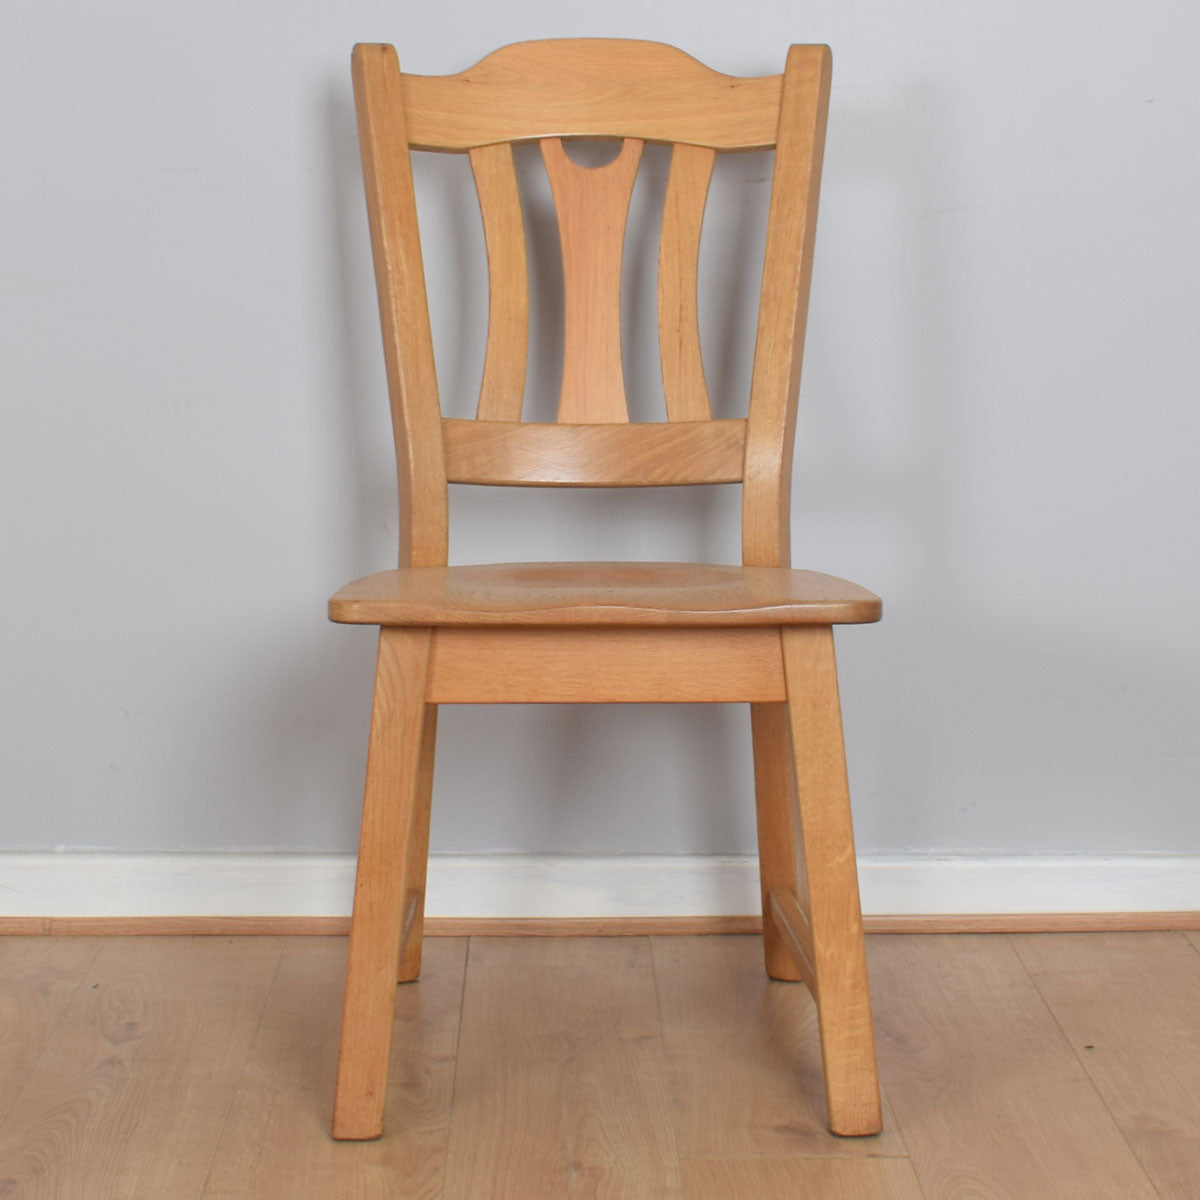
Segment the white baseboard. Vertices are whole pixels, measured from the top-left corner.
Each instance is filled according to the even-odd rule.
[[[202,854],[0,853],[0,917],[171,916],[344,916],[350,912],[355,862],[351,856],[276,854]],[[758,907],[757,863],[753,856],[585,856],[491,855],[433,855],[429,869],[427,915],[441,917],[567,917],[702,916],[754,914]],[[873,915],[974,914],[1200,911],[1200,855],[967,857],[910,855],[860,858],[863,912]]]

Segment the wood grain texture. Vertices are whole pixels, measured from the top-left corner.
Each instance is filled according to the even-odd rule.
[[[491,564],[380,572],[348,584],[329,601],[330,619],[341,622],[392,625],[586,626],[617,625],[730,628],[736,626],[822,625],[878,621],[882,605],[876,596],[850,582],[814,572],[775,568],[747,568],[710,564],[625,562]]]
[[[883,1079],[926,1200],[960,1200],[967,1195],[987,1200],[1026,1200],[1030,1197],[1078,1197],[1090,1200],[1153,1200],[1155,1192],[1010,945],[1004,937],[931,935],[872,938],[869,958],[878,1001],[876,1019]]]
[[[391,46],[356,45],[352,61],[356,109],[398,468],[400,529],[399,562],[401,566],[424,566],[446,563],[448,535],[448,504],[441,443],[440,409],[412,175],[398,61]]]
[[[523,1200],[579,1196],[648,1200],[680,1196],[677,1159],[668,1117],[665,1068],[649,946],[643,939],[583,942],[472,939],[465,992],[445,1196]]]
[[[876,914],[865,918],[869,932],[886,933],[1044,933],[1067,932],[1136,932],[1194,930],[1200,929],[1200,913],[1179,911],[1157,912],[1020,913],[1002,914]]]
[[[477,417],[482,420],[513,422],[521,420],[527,363],[529,322],[529,287],[524,223],[511,145],[499,144],[474,148],[468,153],[480,206],[487,255],[489,286],[488,330]]]
[[[435,630],[427,696],[432,703],[589,703],[728,702],[778,699],[785,693],[776,631],[769,629],[648,629],[640,628],[586,629],[567,628],[494,630],[461,628]]]
[[[436,740],[437,706],[427,704],[424,710],[413,806],[413,813],[410,826],[405,884],[407,894],[402,935],[398,982],[409,982],[417,979],[421,973],[424,933],[424,917]]]
[[[832,62],[827,47],[794,45],[789,51],[785,73],[770,205],[749,407],[743,498],[743,560],[746,564],[787,566],[790,562],[790,489],[797,400],[803,353]]]
[[[853,1137],[878,1133],[881,1115],[871,1011],[832,630],[825,625],[806,628],[786,628],[781,632],[801,845],[807,882],[799,894],[805,901],[803,908],[793,902],[795,926],[806,917],[811,943],[829,1119],[834,1132]],[[771,913],[784,925],[793,914],[772,895]]]
[[[344,936],[349,930],[349,916],[173,917],[146,916],[110,918],[19,918],[0,921],[0,937],[52,936]],[[760,934],[762,921],[758,915],[716,914],[656,917],[426,917],[425,936],[467,936],[478,933],[493,936],[627,936],[661,934],[697,935],[714,934]],[[1200,928],[1200,914],[1182,912],[1146,913],[905,914],[864,915],[864,927],[867,933],[1006,933],[1187,931]]]
[[[822,1097],[822,1066],[814,1002],[804,985],[770,981],[764,974],[758,939],[735,937],[653,938],[654,962],[670,1078],[672,1112],[680,1155],[705,1157],[788,1156],[802,1155],[864,1157],[907,1153],[899,1127],[888,1111],[883,1133],[873,1138],[839,1138],[828,1132]]]
[[[55,939],[42,937],[0,940],[0,1126],[4,1121],[21,1089],[29,1078],[35,1063],[51,1041],[57,1027],[99,951],[101,945],[95,938]],[[0,1177],[5,1172],[0,1162]]]
[[[450,482],[513,486],[621,487],[732,483],[742,480],[746,421],[739,419],[661,423],[583,425],[465,420],[449,418],[442,421],[447,473]]]
[[[660,360],[667,414],[670,421],[703,421],[711,418],[711,406],[703,367],[698,314],[698,265],[703,218],[716,152],[706,147],[676,145],[673,149],[661,230],[658,269],[658,307]]]
[[[924,1200],[910,1164],[904,1159],[754,1158],[696,1158],[682,1160],[681,1169],[685,1195],[691,1200],[727,1200],[750,1196],[757,1200],[796,1200],[797,1196],[823,1200]]]
[[[423,703],[787,701],[787,716],[768,715],[777,760],[791,745],[792,769],[775,762],[760,793],[768,965],[790,976],[782,952],[790,952],[817,998],[829,1123],[837,1134],[877,1134],[880,1112],[830,625],[877,620],[879,599],[844,580],[789,570],[789,479],[829,82],[827,48],[791,47],[783,79],[730,79],[665,45],[601,39],[523,43],[502,49],[456,77],[401,77],[391,47],[357,46],[355,78],[405,521],[400,568],[351,583],[329,603],[333,620],[383,625],[347,981],[334,1129],[339,1138],[373,1138],[381,1131],[394,977],[412,978],[420,945],[404,939],[410,917],[418,934],[431,749],[424,753]],[[510,564],[449,569],[445,564],[447,480],[494,483],[642,485],[743,479],[743,568],[658,563]],[[410,146],[470,152],[484,218],[490,277],[490,333],[477,425],[440,420],[408,153]],[[696,292],[700,233],[715,151],[777,146],[748,422],[712,424],[699,344]],[[674,144],[660,247],[659,315],[669,422],[665,428],[629,429],[621,350],[621,272],[627,214],[645,140]],[[559,222],[564,299],[564,349],[557,433],[518,428],[529,319],[521,208],[509,142],[538,140]],[[562,137],[618,137],[619,153],[604,166],[584,167],[568,156]],[[572,1163],[568,1189],[631,1194],[609,1185],[607,1168],[579,1177]],[[671,1172],[644,1188],[659,1196],[679,1185]],[[796,854],[802,844],[809,855],[807,887]],[[622,428],[619,438],[584,426]]]
[[[585,167],[570,160],[560,138],[547,138],[539,142],[558,217],[564,289],[564,352],[557,420],[566,423],[628,423],[621,350],[620,293],[623,246],[628,209],[644,142],[626,137],[616,158],[601,167]]]
[[[281,941],[233,940],[112,939],[105,942],[0,1127],[0,1196],[57,1200],[69,1197],[199,1197],[284,945]]]
[[[786,888],[772,888],[768,894],[769,921],[764,916],[764,927],[774,929],[795,965],[797,974],[808,986],[814,996],[818,996],[812,929],[807,903],[802,904],[795,892]],[[787,979],[790,977],[771,974],[773,978]]]
[[[43,1048],[18,1048],[18,1084],[0,1076],[0,1196],[91,1200],[280,1200],[310,1196],[342,1200],[594,1196],[808,1196],[879,1200],[1043,1200],[1133,1200],[1192,1195],[1196,1120],[1188,1117],[1194,1076],[1196,953],[1189,937],[877,937],[870,944],[887,1100],[885,1131],[878,1139],[837,1139],[823,1131],[813,1006],[804,988],[765,979],[756,938],[658,938],[649,943],[655,995],[647,996],[646,941],[536,938],[472,941],[440,939],[428,947],[423,981],[398,989],[386,1138],[352,1145],[330,1141],[326,1126],[344,953],[340,939],[123,938],[0,942],[0,1057],[22,1031],[37,1040],[60,1014]],[[1160,1175],[1152,1187],[1126,1142],[1145,1139]],[[457,1040],[466,969],[466,1017],[479,1020]]]
[[[766,971],[774,979],[788,981],[804,980],[811,988],[811,936],[807,940],[807,973],[786,944],[776,921],[772,919],[770,896],[773,889],[786,888],[807,907],[807,883],[801,851],[790,735],[786,703],[750,705],[754,771],[763,941]]]
[[[1181,934],[1161,933],[1030,935],[1013,938],[1013,944],[1089,1076],[1163,1200],[1193,1200],[1200,1185],[1200,958]]]
[[[422,774],[422,750],[427,707],[424,698],[430,639],[429,630],[382,628],[380,634],[347,971],[334,1117],[334,1137],[367,1140],[381,1135],[387,1086],[392,1026],[406,897],[409,889],[409,850]]]
[[[719,74],[674,47],[644,41],[617,39],[558,39],[518,43],[502,48],[456,76],[404,76],[404,100],[412,113],[411,138],[418,148],[460,151],[488,143],[538,140],[545,137],[578,136],[601,138],[635,137],[648,142],[698,144],[724,150],[766,149],[775,143],[781,77],[742,78]]]
[[[1200,933],[1194,932],[1188,932],[1186,936],[1192,944],[1195,949],[1200,953]],[[1186,928],[1189,930],[1200,930],[1200,914],[1195,914],[1198,919],[1195,924],[1189,924]]]
[[[293,1200],[298,1197],[320,1197],[324,1200],[382,1200],[400,1195],[417,1200],[438,1200],[443,1192],[461,998],[467,947],[466,939],[440,939],[428,948],[422,983],[398,989],[392,1040],[394,1049],[388,1076],[389,1135],[376,1142],[347,1145],[328,1138],[329,1087],[337,1055],[337,1021],[345,969],[345,944],[339,940],[297,938],[287,944],[212,1165],[202,1200]]]

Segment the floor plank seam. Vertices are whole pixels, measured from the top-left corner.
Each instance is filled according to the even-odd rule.
[[[1127,1134],[1093,1077],[1079,1051],[1064,1028],[1057,1014],[1040,987],[1033,971],[1029,968],[1011,934],[1005,934],[1005,939],[1031,983],[1035,992],[1053,1023],[1067,1045],[1093,1093],[1097,1096],[1104,1111],[1145,1179],[1147,1185],[1154,1196],[1162,1197],[1152,1178],[1146,1165],[1131,1143]]]
[[[453,1048],[454,1069],[452,1074],[448,1102],[447,1128],[442,1170],[442,1183],[439,1195],[445,1200],[447,1182],[454,1141],[454,1120],[464,1019],[466,990],[470,966],[473,937],[467,937],[466,942],[458,1006],[458,1017]]]
[[[214,1141],[209,1161],[202,1184],[197,1194],[198,1200],[203,1200],[208,1194],[214,1169],[236,1107],[239,1093],[265,1021],[271,995],[282,966],[286,948],[286,944],[282,938],[278,938],[278,955],[274,969],[264,987],[262,1003],[253,1034],[247,1041],[246,1054],[237,1075],[237,1081],[219,1131]]]
[[[903,1154],[868,1154],[860,1156],[841,1153],[802,1152],[790,1153],[765,1153],[748,1151],[744,1153],[714,1154],[679,1154],[680,1161],[729,1161],[734,1162],[748,1160],[775,1162],[825,1160],[837,1162],[878,1161],[911,1161],[911,1155]]]
[[[25,1091],[38,1076],[41,1063],[55,1046],[59,1030],[74,1006],[87,979],[94,968],[103,948],[103,942],[95,938],[96,944],[93,953],[82,970],[68,1000],[62,1004],[59,1014],[48,1026],[44,1043],[34,1059],[28,1064],[29,1069],[24,1079],[19,1081],[7,1107],[0,1107],[0,1127],[13,1114],[20,1111],[20,1102]]]
[[[679,1151],[679,1135],[674,1102],[666,1033],[666,1025],[663,1014],[659,967],[655,953],[655,936],[649,934],[645,937],[651,970],[651,977],[654,993],[659,1042],[661,1051],[664,1076],[664,1088],[668,1106],[668,1119],[667,1132],[678,1175],[678,1168],[686,1156],[681,1155]],[[679,1181],[682,1195],[682,1178],[680,1174]]]

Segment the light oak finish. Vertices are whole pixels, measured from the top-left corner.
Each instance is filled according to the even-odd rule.
[[[408,840],[404,909],[398,982],[409,982],[420,977],[424,931],[424,914],[431,814],[431,805],[436,739],[437,707],[426,703],[423,713],[413,808]]]
[[[56,943],[42,939],[8,938],[0,942],[0,1128],[11,1110],[15,1099],[48,1045],[100,950],[100,942],[89,937]],[[5,1171],[0,1163],[0,1177]]]
[[[798,1197],[845,1200],[924,1200],[910,1163],[895,1159],[737,1159],[693,1158],[682,1163],[682,1177],[686,1196],[691,1200],[730,1200],[735,1197],[752,1197],[756,1200],[794,1200]]]
[[[215,936],[346,936],[351,922],[348,916],[269,916],[253,917],[197,916],[173,917],[143,917],[0,918],[0,937]],[[435,917],[423,919],[425,937],[502,936],[616,936],[758,934],[764,932],[760,916],[740,915],[633,917]],[[865,933],[1021,933],[1190,931],[1200,929],[1200,913],[1180,911],[1120,913],[935,914],[863,915]],[[1188,934],[1200,950],[1200,935]]]
[[[282,941],[138,939],[105,940],[38,1058],[12,1088],[12,1105],[0,1125],[0,1194],[9,1197],[197,1197],[201,1194],[283,946]]]
[[[390,1056],[390,1041],[410,872],[410,839],[420,801],[426,703],[424,697],[430,638],[429,631],[387,627],[380,630],[379,651],[347,972],[333,1135],[354,1140],[377,1137],[381,1134]]]
[[[672,423],[591,425],[448,419],[443,420],[446,472],[449,482],[513,486],[620,487],[732,483],[742,479],[745,439],[744,419],[678,421]]]
[[[680,1196],[677,1155],[670,1123],[665,1065],[649,943],[643,939],[568,940],[472,939],[464,995],[445,1195],[486,1196],[501,1200],[523,1200],[531,1194],[586,1195],[647,1200]]]
[[[1044,933],[1067,932],[1139,932],[1200,930],[1200,912],[1191,911],[1097,912],[1063,913],[876,915],[864,917],[867,932],[880,933]]]
[[[807,911],[794,892],[785,888],[774,888],[768,892],[768,911],[770,919],[766,927],[772,929],[786,951],[796,975],[806,983],[811,990],[816,988],[817,973],[814,965],[815,957],[811,924]],[[790,975],[772,977],[790,981]]]
[[[804,942],[797,941],[800,931],[795,929],[793,940],[785,943],[785,932],[771,914],[772,894],[782,889],[807,905],[807,883],[801,849],[792,748],[786,703],[759,703],[750,705],[759,858],[761,922],[766,970],[771,978],[783,981],[803,981],[813,987],[811,934],[804,919]],[[782,698],[786,700],[786,681]]]
[[[807,989],[766,978],[756,941],[743,937],[657,937],[651,940],[677,1147],[682,1157],[788,1157],[796,1155],[865,1157],[906,1154],[904,1137],[889,1111],[882,1134],[862,1139],[830,1136],[822,1093],[822,1071],[815,1005]]]
[[[749,407],[743,490],[743,560],[746,565],[790,566],[790,486],[797,402],[811,277],[821,170],[830,85],[831,58],[827,47],[794,45],[788,52],[773,178]]]
[[[565,320],[562,384],[557,417],[559,422],[584,424],[629,422],[621,359],[620,296],[622,253],[628,208],[643,147],[641,139],[625,138],[617,157],[602,167],[589,168],[572,162],[558,137],[539,142],[558,217],[562,256]]]
[[[1187,1086],[1195,1047],[1195,949],[1184,936],[870,938],[885,1085],[885,1132],[877,1138],[838,1140],[823,1125],[812,1000],[803,989],[765,979],[756,940],[747,937],[437,940],[428,947],[422,981],[398,989],[389,1110],[401,1117],[385,1140],[354,1145],[330,1142],[328,1079],[335,1055],[344,944],[335,939],[26,938],[0,942],[0,1194],[20,1200],[170,1197],[170,1200],[459,1200],[517,1193],[528,1200],[561,1200],[565,1195],[820,1196],[821,1200],[1190,1196],[1200,1092]],[[1174,1163],[1192,1174],[1174,1193],[1163,1165]]]
[[[389,46],[358,46],[352,58],[355,101],[397,459],[400,524],[399,561],[402,566],[428,566],[446,563],[448,538],[448,504],[441,436],[441,418],[404,106],[401,102],[402,83],[394,50]]]
[[[812,947],[811,963],[797,965],[811,968],[819,1018],[829,1121],[833,1132],[854,1137],[879,1132],[881,1112],[850,807],[831,627],[783,628],[781,632],[799,823],[799,837],[807,886],[801,893],[808,901],[802,911],[795,892],[771,892],[772,906],[764,921],[778,917],[799,936],[799,920],[806,920]]]
[[[702,360],[698,313],[698,263],[704,211],[716,154],[711,148],[680,144],[673,148],[660,240],[658,272],[658,312],[661,367],[667,416],[671,422],[710,421],[712,413]]]
[[[690,143],[727,151],[768,149],[775,144],[780,98],[780,76],[747,79],[719,74],[674,47],[643,41],[615,39],[566,39],[512,44],[494,52],[466,71],[449,76],[404,75],[402,101],[411,115],[411,144],[420,149],[459,151],[494,142],[527,142],[549,137],[636,138],[652,143]],[[389,47],[361,47],[362,54],[379,53]]]
[[[1035,1197],[1086,1197],[1090,1200],[1156,1200],[1153,1187],[1006,937],[885,936],[871,941],[871,974],[880,1003],[877,1020],[881,1074],[926,1200],[957,1200],[972,1195],[1018,1200]]]
[[[435,707],[444,703],[749,702],[753,716],[767,970],[779,979],[804,979],[817,1002],[829,1126],[838,1135],[874,1136],[881,1121],[831,627],[879,619],[879,598],[846,580],[791,569],[788,526],[791,460],[830,76],[827,47],[792,46],[782,78],[730,79],[668,46],[621,40],[563,40],[507,46],[457,76],[403,76],[390,46],[356,46],[354,77],[398,462],[402,525],[399,568],[352,582],[329,602],[332,620],[381,626],[334,1119],[335,1137],[366,1140],[381,1135],[396,979],[413,980],[419,972]],[[743,482],[743,565],[605,562],[447,566],[447,483],[534,486],[649,486],[738,482]],[[746,419],[713,421],[700,348],[697,289],[700,236],[716,151],[776,149],[754,366]],[[489,266],[489,332],[476,421],[444,420],[438,402],[409,154],[415,148],[468,153],[476,183]],[[646,141],[673,145],[659,248],[658,319],[667,421],[630,424],[622,362],[621,287],[626,217]],[[528,343],[527,251],[511,144],[539,144],[559,224],[564,302],[562,375],[556,423],[524,425],[521,416]],[[592,168],[573,161],[563,139],[615,138],[617,157]],[[670,1195],[679,1185],[672,1168],[654,1179],[649,1195]],[[504,1082],[480,1060],[478,1084]]]
[[[522,412],[528,351],[529,293],[524,225],[512,150],[506,143],[471,148],[469,156],[478,195],[487,253],[489,285],[489,319],[484,365],[477,411],[478,421],[520,422]],[[450,447],[447,441],[447,467],[450,462]],[[469,429],[476,422],[465,422]]]
[[[393,1035],[395,1049],[387,1084],[389,1109],[397,1118],[395,1136],[351,1148],[328,1139],[329,1104],[327,1083],[337,1057],[336,1021],[344,975],[345,946],[337,940],[296,938],[289,940],[266,1000],[204,1191],[204,1200],[306,1200],[389,1200],[399,1194],[414,1200],[436,1200],[443,1195],[467,944],[465,939],[442,938],[429,947],[422,985],[398,990]]]
[[[1012,939],[1018,954],[1073,1047],[1077,1057],[1163,1200],[1192,1200],[1200,1183],[1200,955],[1186,939],[1170,932],[1138,936],[1082,934],[1042,937],[1027,935]]]
[[[513,629],[500,639],[487,629],[453,627],[434,630],[426,696],[429,703],[574,703],[701,702],[779,700],[785,696],[776,630],[753,628],[731,630],[618,628]]]
[[[682,563],[577,563],[494,564],[381,572],[350,583],[329,601],[331,619],[346,623],[543,628],[613,626],[730,629],[734,627],[863,623],[879,619],[879,598],[847,581],[813,572]]]

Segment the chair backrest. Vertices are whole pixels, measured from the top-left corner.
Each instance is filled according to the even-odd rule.
[[[829,87],[830,57],[827,46],[792,46],[782,75],[744,79],[716,73],[674,47],[639,40],[573,39],[510,44],[458,75],[403,75],[391,45],[358,45],[353,56],[355,91],[399,469],[402,566],[444,565],[447,558],[447,482],[553,486],[632,486],[743,482],[743,561],[748,565],[788,565],[791,460]],[[774,148],[775,157],[750,395],[746,420],[713,420],[702,366],[697,309],[697,276],[701,225],[716,153]],[[410,149],[468,153],[480,201],[489,271],[489,326],[476,420],[443,419],[439,404],[411,167]],[[623,379],[620,333],[620,275],[626,216],[644,143],[672,146],[658,264],[659,342],[667,421],[629,423]],[[512,145],[539,144],[559,220],[563,270],[565,347],[557,423],[522,422],[529,314],[526,245]],[[600,168],[578,165],[563,151],[563,138],[622,139],[618,157]]]

